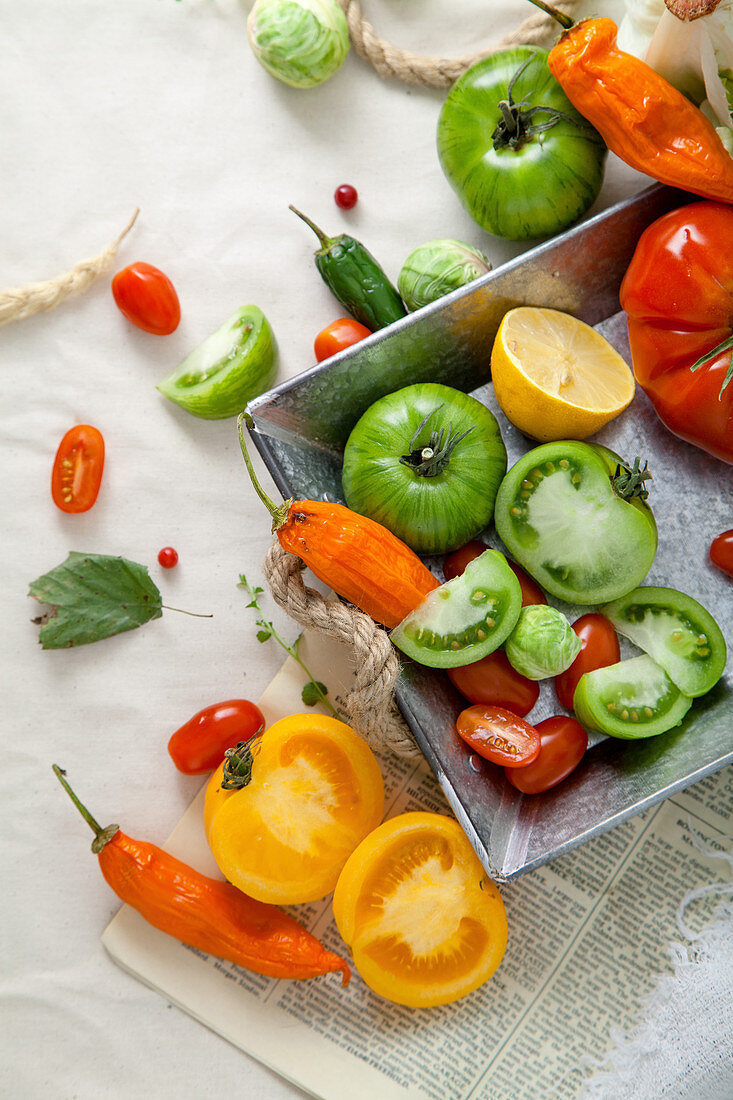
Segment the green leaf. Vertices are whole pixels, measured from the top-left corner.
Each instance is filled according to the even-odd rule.
[[[304,685],[301,695],[303,703],[308,706],[313,706],[322,701],[327,694],[327,689],[326,685],[318,681],[310,681]]]
[[[30,584],[28,593],[42,603],[51,605],[51,609],[34,621],[40,625],[39,641],[44,649],[55,649],[83,645],[138,627],[144,623],[162,616],[162,598],[146,567],[121,557],[80,553],[71,551],[64,562]]]
[[[267,630],[261,630],[257,632],[257,637],[258,641],[262,643],[268,640],[271,636],[271,631]]]

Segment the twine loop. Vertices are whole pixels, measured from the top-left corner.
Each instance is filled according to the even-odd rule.
[[[380,627],[365,613],[336,599],[328,601],[317,591],[305,585],[302,575],[305,565],[303,561],[283,548],[275,538],[265,557],[263,572],[274,600],[292,619],[305,629],[320,633],[347,645],[352,649],[355,675],[353,688],[342,702],[349,721],[374,750],[389,750],[402,757],[419,759],[420,752],[407,726],[396,708],[393,697],[394,685],[399,673],[399,660],[386,631]]]
[[[357,55],[369,63],[382,78],[394,77],[406,83],[439,88],[449,88],[470,66],[502,49],[520,45],[548,45],[557,31],[557,22],[539,9],[527,17],[516,30],[509,32],[492,48],[462,57],[452,58],[422,57],[394,46],[385,39],[379,37],[374,28],[363,16],[360,0],[338,0],[345,14],[352,44]],[[568,15],[577,5],[580,0],[556,0],[555,7]]]

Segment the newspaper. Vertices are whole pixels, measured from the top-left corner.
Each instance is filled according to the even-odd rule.
[[[583,1083],[583,1059],[600,1059],[609,1046],[610,1028],[632,1029],[642,1001],[663,972],[672,972],[667,942],[680,938],[675,917],[682,896],[696,887],[726,877],[727,864],[700,850],[728,851],[733,809],[733,769],[727,768],[551,863],[501,887],[509,922],[509,946],[500,967],[488,984],[454,1004],[422,1010],[397,1006],[371,993],[355,971],[346,989],[335,974],[304,982],[269,979],[190,948],[151,927],[131,907],[123,906],[103,934],[102,942],[116,962],[233,1044],[321,1100],[343,1100],[346,1081],[350,1100],[425,1100],[537,1100],[577,1096]],[[387,816],[415,809],[450,813],[439,787],[427,765],[390,756],[380,759],[385,780]],[[203,787],[166,844],[167,849],[204,873],[220,877],[204,837],[202,822]],[[308,665],[334,696],[347,690],[350,675],[343,646],[306,638],[302,650]],[[305,676],[290,658],[259,701],[268,722],[305,710],[300,695]],[[290,910],[333,951],[346,953],[332,918],[330,899]],[[685,914],[689,926],[703,925],[708,914],[703,907]]]

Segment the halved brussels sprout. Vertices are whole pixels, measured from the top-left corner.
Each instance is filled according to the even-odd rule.
[[[557,675],[569,668],[579,653],[582,645],[581,640],[573,630],[567,618],[558,610],[548,605],[528,605],[522,609],[516,625],[506,641],[505,649],[508,660],[515,670],[529,679],[538,680]]]
[[[343,64],[350,47],[348,28],[344,12],[335,0],[256,0],[247,21],[248,36],[252,50],[259,61],[274,77],[293,87],[302,88],[314,87],[331,77]]]
[[[435,239],[419,246],[410,253],[404,263],[398,279],[398,289],[403,300],[410,310],[415,310],[470,282],[491,270],[491,263],[483,253],[466,243],[451,239]]]

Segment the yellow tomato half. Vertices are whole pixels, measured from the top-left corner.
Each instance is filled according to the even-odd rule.
[[[386,999],[411,1007],[427,1007],[453,1002],[480,986],[494,973],[504,954],[507,941],[507,919],[500,893],[485,872],[462,829],[454,819],[438,814],[415,812],[396,816],[378,827],[352,852],[339,878],[333,898],[333,912],[341,936],[350,947],[355,966],[368,986]]]
[[[276,904],[298,904],[323,898],[333,890],[347,858],[365,836],[380,822],[384,809],[384,788],[379,766],[370,748],[349,726],[333,718],[317,714],[299,714],[278,721],[265,731],[254,750],[251,781],[238,791],[221,788],[222,768],[211,777],[205,798],[204,823],[209,844],[219,868],[230,882],[255,899]]]

